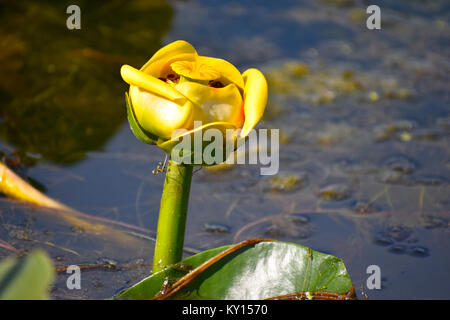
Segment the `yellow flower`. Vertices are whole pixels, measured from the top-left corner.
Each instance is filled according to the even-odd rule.
[[[208,128],[216,128],[223,132],[227,129],[241,129],[239,138],[245,138],[260,119],[263,114],[267,100],[267,83],[262,73],[256,69],[248,69],[242,74],[230,63],[221,59],[199,56],[193,46],[184,41],[175,41],[156,52],[150,60],[139,70],[127,65],[121,67],[121,77],[130,85],[129,98],[127,94],[128,116],[132,130],[138,138],[149,144],[156,144],[169,153],[180,138],[172,135],[178,129],[184,129],[189,130],[181,135],[184,136]],[[202,127],[194,128],[194,121],[201,121]]]

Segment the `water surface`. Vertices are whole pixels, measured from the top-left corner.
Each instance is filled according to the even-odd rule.
[[[158,148],[143,144],[133,136],[127,124],[123,94],[127,87],[118,74],[123,63],[139,67],[161,46],[177,39],[183,39],[193,44],[200,54],[221,57],[233,63],[242,71],[252,66],[261,69],[269,81],[269,103],[259,128],[280,128],[280,173],[274,177],[259,176],[259,166],[247,165],[221,170],[198,170],[193,177],[186,234],[186,246],[202,250],[253,237],[266,237],[299,243],[344,259],[359,298],[388,299],[450,298],[449,217],[449,138],[450,128],[449,89],[449,4],[445,1],[381,1],[382,30],[368,30],[365,26],[367,2],[346,0],[300,1],[203,1],[114,1],[103,5],[79,0],[82,13],[82,30],[68,31],[65,25],[67,3],[56,1],[1,2],[0,51],[0,151],[10,166],[47,194],[78,210],[97,216],[145,228],[122,241],[111,235],[95,236],[77,229],[68,221],[52,213],[2,198],[0,202],[0,238],[20,251],[40,247],[48,251],[57,265],[86,264],[91,267],[82,272],[82,290],[66,290],[66,273],[60,272],[51,294],[55,299],[106,298],[149,274],[153,252],[153,240],[136,237],[138,232],[150,238],[156,227],[163,176],[150,173],[165,156]],[[368,290],[366,268],[373,264],[379,265],[382,273],[382,290]],[[0,247],[0,258],[12,253]]]

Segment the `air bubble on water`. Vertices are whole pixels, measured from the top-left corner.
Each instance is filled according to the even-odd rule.
[[[404,254],[406,251],[406,247],[402,245],[393,245],[389,248],[389,252],[397,254]]]
[[[428,248],[419,246],[414,246],[416,247],[410,247],[408,251],[410,255],[418,257],[425,257],[429,256],[429,252]]]

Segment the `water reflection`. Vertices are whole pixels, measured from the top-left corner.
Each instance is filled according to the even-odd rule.
[[[100,150],[122,124],[125,118],[123,94],[126,88],[119,75],[120,66],[125,63],[140,65],[161,46],[161,41],[171,24],[173,9],[164,1],[116,1],[108,3],[85,1],[78,2],[82,12],[82,30],[67,31],[65,22],[68,16],[65,5],[59,1],[9,1],[0,3],[0,17],[3,22],[0,28],[0,115],[2,119],[0,134],[3,139],[14,146],[18,152],[38,154],[47,160],[60,163],[72,163],[83,158],[86,151]]]

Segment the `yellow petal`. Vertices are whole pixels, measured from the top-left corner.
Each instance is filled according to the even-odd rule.
[[[171,69],[177,73],[177,74],[182,75],[189,78],[199,80],[215,80],[221,76],[220,72],[216,71],[213,67],[206,64],[202,64],[195,61],[177,61],[171,64]]]
[[[230,84],[222,88],[215,88],[193,82],[182,82],[174,87],[181,93],[190,99],[196,106],[193,110],[194,114],[194,120],[206,121],[203,123],[216,122],[225,122],[232,123],[235,127],[240,128],[242,127],[244,118],[243,111],[243,102],[241,94],[235,84]]]
[[[125,82],[126,82],[132,86],[136,86],[140,88],[148,91],[154,94],[180,104],[184,104],[186,102],[186,98],[175,89],[167,83],[156,78],[132,67],[127,65],[121,66],[121,75]]]
[[[228,85],[230,83],[234,83],[243,93],[244,85],[244,81],[242,76],[238,69],[234,65],[230,63],[225,60],[216,58],[202,56],[198,56],[196,59],[197,64],[202,65],[206,65],[220,73],[220,78],[217,78],[217,80],[222,82],[224,85]]]
[[[152,57],[140,70],[157,78],[166,75],[170,70],[170,64],[176,61],[183,60],[189,61],[193,61],[198,56],[196,51],[194,47],[187,42],[182,40],[178,40],[167,45],[156,52]]]
[[[253,68],[247,70],[243,73],[243,77],[245,85],[244,88],[244,105],[245,121],[240,135],[243,137],[247,136],[251,130],[258,122],[261,118],[264,112],[265,107],[267,102],[268,90],[267,84],[266,80],[264,76],[259,70]]]

